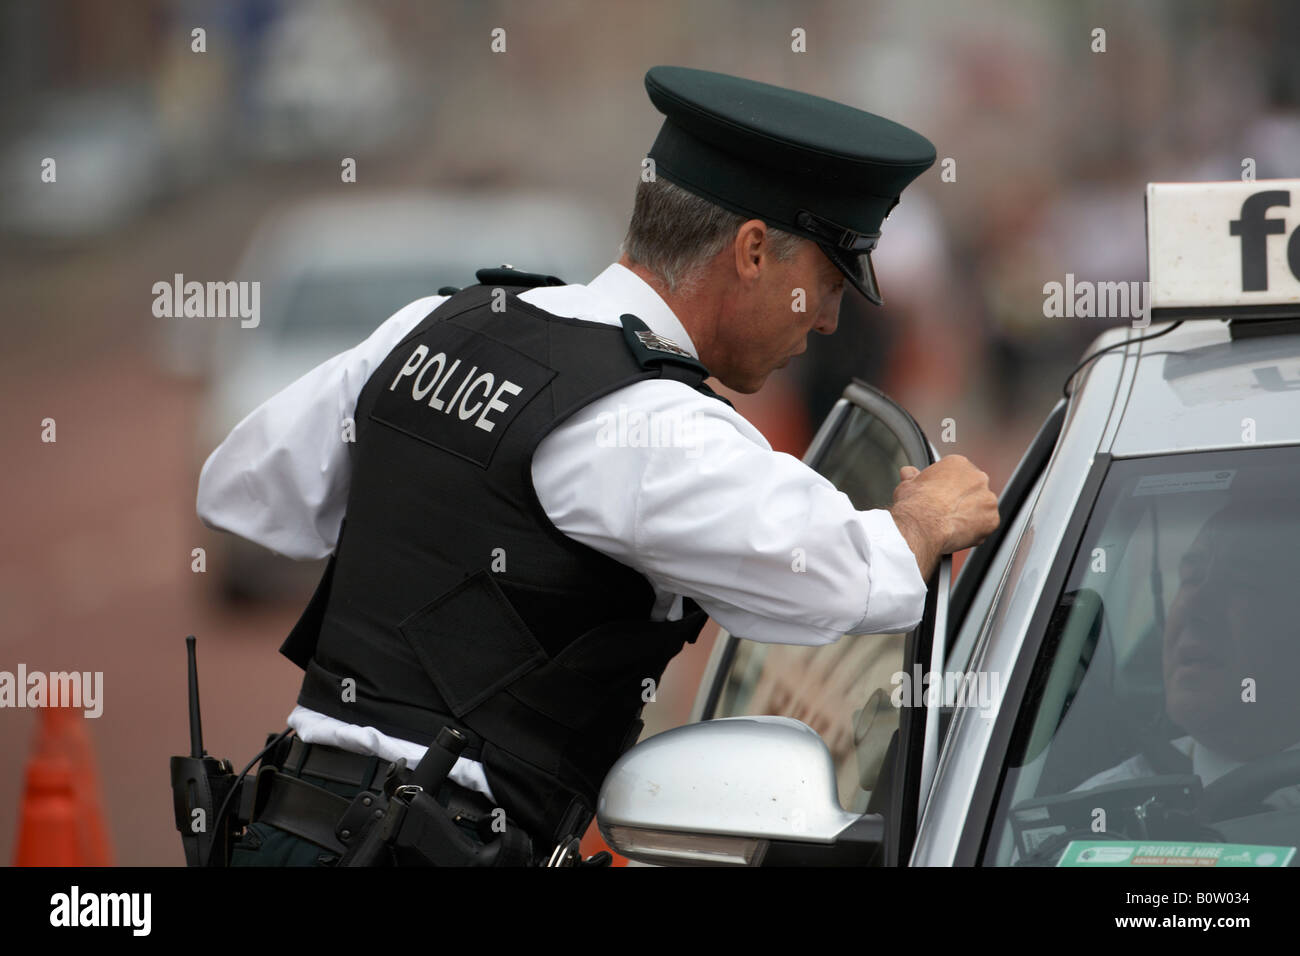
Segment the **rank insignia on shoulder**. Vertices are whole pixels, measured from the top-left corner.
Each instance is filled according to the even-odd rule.
[[[666,361],[684,365],[698,370],[706,375],[708,369],[685,349],[672,340],[650,330],[640,318],[630,313],[625,313],[620,316],[626,341],[642,367],[648,367],[654,364],[661,364]]]
[[[671,340],[656,333],[647,330],[635,332],[636,337],[649,349],[657,351],[664,351],[688,358],[693,358],[690,353],[678,346]]]

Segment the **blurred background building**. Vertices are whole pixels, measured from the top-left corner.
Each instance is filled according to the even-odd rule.
[[[104,716],[85,722],[98,757],[116,862],[177,865],[183,860],[172,822],[165,758],[186,748],[183,635],[198,634],[208,750],[244,761],[289,714],[300,673],[276,653],[320,567],[293,568],[202,527],[193,511],[199,465],[237,420],[300,373],[359,340],[402,304],[502,262],[584,283],[617,257],[642,159],[662,122],[641,85],[645,69],[661,62],[729,72],[826,96],[903,122],[932,138],[940,161],[909,190],[887,224],[875,262],[887,306],[876,310],[846,290],[841,326],[754,396],[733,397],[778,449],[797,454],[851,376],[877,384],[909,408],[941,451],[972,457],[1000,488],[1088,342],[1122,319],[1044,318],[1045,282],[1139,280],[1145,277],[1143,187],[1147,181],[1239,178],[1247,161],[1258,179],[1300,176],[1300,6],[1280,0],[946,4],[939,0],[659,3],[281,0],[11,0],[0,7],[0,343],[0,502],[0,669],[104,671]],[[155,316],[153,286],[180,274],[189,282],[261,281],[261,321]],[[0,860],[10,860],[34,711],[0,711]],[[672,665],[647,716],[649,733],[685,721],[711,631]],[[56,421],[57,442],[40,440],[44,419]],[[194,548],[206,549],[206,571],[193,571]],[[806,53],[792,50],[793,30],[804,30]]]

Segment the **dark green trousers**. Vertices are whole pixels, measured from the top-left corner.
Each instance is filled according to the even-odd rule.
[[[230,866],[333,866],[340,858],[337,853],[266,823],[255,822],[248,827],[243,836],[232,849]],[[361,788],[323,779],[309,774],[303,774],[301,780],[350,799],[360,792]]]

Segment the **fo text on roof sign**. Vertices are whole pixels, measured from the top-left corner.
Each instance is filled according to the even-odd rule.
[[[1152,317],[1157,319],[1189,316],[1271,316],[1300,315],[1300,179],[1247,182],[1180,183],[1153,183],[1147,185],[1147,238]]]

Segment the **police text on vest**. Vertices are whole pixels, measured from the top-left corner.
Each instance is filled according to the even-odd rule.
[[[393,392],[404,377],[412,377],[411,398],[419,403],[426,400],[428,408],[450,415],[454,408],[460,420],[468,420],[478,414],[473,426],[491,433],[496,423],[487,419],[489,412],[505,412],[511,404],[501,399],[503,394],[514,396],[522,392],[522,387],[504,378],[497,384],[495,375],[488,371],[479,372],[479,366],[474,366],[464,373],[460,373],[461,359],[450,360],[446,352],[439,352],[429,357],[429,347],[421,344],[414,349],[388,388]]]

